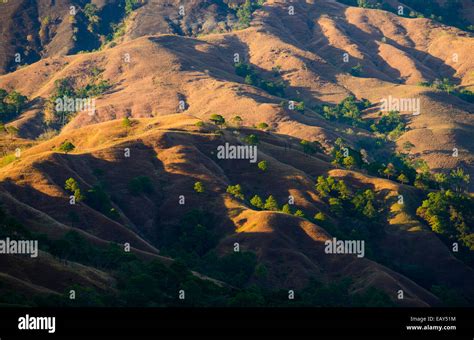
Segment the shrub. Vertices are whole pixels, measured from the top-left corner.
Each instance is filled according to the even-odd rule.
[[[288,203],[284,205],[283,206],[281,211],[284,213],[288,214],[292,214],[290,205]]]
[[[254,195],[250,201],[251,205],[255,206],[256,208],[263,209],[264,207],[264,205],[262,199],[258,195]]]
[[[204,191],[204,186],[202,182],[198,181],[199,182],[195,182],[194,186],[194,190],[198,193],[203,193]]]
[[[74,178],[70,178],[66,180],[65,185],[65,189],[72,193],[73,193],[76,203],[81,201],[85,198],[82,194],[78,183]]]
[[[257,136],[253,134],[249,134],[251,135],[246,136],[244,140],[247,144],[252,145],[257,145],[259,142],[259,140]]]
[[[219,126],[224,124],[225,122],[225,120],[223,116],[216,114],[212,114],[209,120],[215,124],[215,125]]]
[[[297,209],[294,215],[295,216],[299,217],[304,218],[305,216],[302,210],[298,209],[298,211]]]
[[[27,101],[27,97],[22,95],[18,91],[13,91],[9,93],[5,89],[0,89],[0,122],[6,122],[15,118],[20,114],[25,105]]]
[[[130,119],[128,117],[124,117],[122,121],[122,126],[126,128],[127,128],[131,127],[132,123]]]
[[[60,145],[59,150],[67,154],[69,152],[73,151],[75,149],[75,145],[69,141],[65,141]]]
[[[271,194],[266,200],[264,205],[264,209],[269,210],[275,211],[279,210],[277,201],[275,199]]]
[[[326,221],[326,216],[321,212],[319,212],[315,214],[314,219],[318,222],[322,222]]]
[[[246,199],[245,198],[242,192],[242,190],[240,184],[236,184],[238,185],[233,185],[228,186],[226,192],[229,193],[235,197],[240,199],[242,200]]]
[[[264,161],[260,161],[257,165],[259,169],[265,172],[266,171],[268,167],[267,165],[267,161],[263,160]]]

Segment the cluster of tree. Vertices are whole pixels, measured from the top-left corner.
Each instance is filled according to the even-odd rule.
[[[65,181],[65,190],[66,190],[73,194],[74,197],[76,202],[80,202],[81,201],[85,198],[83,194],[77,181],[73,178],[70,178]]]
[[[266,210],[278,211],[279,210],[279,206],[277,201],[276,200],[273,196],[274,195],[269,195],[265,201],[264,203],[262,199],[259,195],[255,195],[251,198],[250,203],[251,205],[259,209]]]
[[[470,91],[470,90],[457,87],[449,78],[445,78],[441,79],[437,79],[433,82],[420,82],[419,84],[420,86],[429,87],[442,91],[446,92],[446,93],[455,95],[467,102],[474,103],[474,92]]]
[[[424,190],[432,189],[433,190],[447,190],[449,189],[456,192],[464,192],[468,186],[469,180],[469,175],[465,173],[463,169],[459,168],[452,170],[449,174],[441,173],[431,173],[426,162],[422,160],[418,160],[413,166],[420,171],[416,173],[414,182],[409,181],[408,183],[413,184],[416,188]]]
[[[296,111],[304,114],[305,110],[305,105],[304,101],[300,100],[301,101],[293,101],[293,105],[290,105],[290,102],[286,100],[282,100],[279,105],[281,107],[287,109],[294,110]]]
[[[247,0],[239,6],[237,8],[237,16],[239,20],[239,24],[240,28],[245,28],[249,27],[252,19],[252,15],[254,11],[263,6],[264,0]]]
[[[363,8],[368,8],[383,9],[387,10],[389,7],[385,4],[378,2],[380,1],[374,0],[338,0],[339,2],[352,6],[357,6]]]
[[[340,103],[335,106],[331,106],[325,105],[322,109],[322,114],[326,119],[339,121],[359,127],[366,127],[366,123],[361,119],[362,111],[367,108],[372,104],[366,99],[358,100],[352,95],[346,98]]]
[[[93,68],[91,82],[81,88],[76,89],[74,83],[74,79],[68,77],[56,80],[54,84],[54,89],[52,94],[48,99],[45,106],[45,110],[47,114],[47,120],[53,126],[55,121],[61,120],[66,121],[71,118],[75,112],[71,112],[71,108],[68,107],[68,111],[60,111],[56,109],[57,107],[56,102],[57,100],[65,97],[75,99],[93,97],[99,96],[109,89],[111,86],[107,80],[100,79],[100,76],[95,73]],[[76,109],[74,106],[72,109]]]
[[[449,0],[442,3],[434,1],[414,0],[406,0],[405,3],[416,11],[408,13],[408,16],[413,17],[424,17],[439,21],[445,24],[455,26],[465,30],[472,30],[469,23],[466,21],[461,13],[462,9],[462,1],[458,0]]]
[[[0,290],[0,300],[6,304],[38,307],[59,306],[106,307],[163,307],[176,306],[263,307],[306,306],[337,307],[346,306],[371,307],[394,306],[388,296],[375,288],[371,288],[364,292],[354,294],[351,289],[353,282],[349,279],[327,283],[323,283],[313,280],[304,288],[295,292],[294,300],[288,299],[288,290],[273,290],[255,286],[247,286],[251,277],[265,277],[269,274],[264,264],[259,264],[255,253],[247,251],[235,252],[220,257],[212,250],[193,264],[193,268],[212,277],[231,284],[234,288],[216,285],[211,281],[199,279],[190,271],[191,267],[179,259],[170,266],[166,266],[157,260],[145,261],[138,259],[136,255],[124,251],[122,246],[111,242],[106,248],[93,245],[77,232],[73,231],[67,232],[62,238],[53,240],[44,234],[33,234],[0,208],[0,236],[21,239],[38,239],[40,249],[51,254],[56,258],[76,262],[109,272],[116,280],[115,289],[106,291],[77,285],[70,286],[62,296],[54,295],[42,295],[26,296],[12,291]],[[192,213],[183,219],[184,224],[195,225],[208,219],[207,213],[201,211]],[[76,300],[69,299],[69,292],[72,288],[76,293]],[[187,247],[194,248],[194,242],[185,242]],[[185,294],[184,299],[180,299],[181,292]],[[183,235],[183,229],[177,233]]]
[[[305,214],[304,213],[301,209],[296,209],[293,213],[293,210],[290,204],[287,203],[283,205],[281,209],[282,212],[287,214],[292,215],[303,218],[305,218]]]
[[[398,111],[390,111],[387,115],[383,115],[379,120],[373,123],[370,127],[372,131],[380,133],[386,135],[391,140],[395,140],[405,131],[406,125],[400,115]]]
[[[342,166],[348,169],[352,169],[355,167],[362,168],[365,163],[364,163],[361,152],[358,151],[348,146],[346,146],[341,138],[338,138],[335,143],[335,146],[332,151],[332,158],[333,156],[332,164]]]
[[[89,3],[85,5],[83,12],[88,22],[87,28],[90,33],[94,32],[98,30],[100,22],[100,18],[99,11],[97,5],[96,5],[92,3]]]
[[[245,143],[249,144],[250,145],[257,145],[259,143],[259,139],[257,135],[253,134],[250,134],[244,138]]]
[[[78,98],[95,97],[100,95],[104,93],[111,87],[110,83],[106,80],[102,79],[92,83],[88,83],[87,85],[82,88],[81,88],[76,91],[76,95]]]
[[[376,242],[377,237],[381,236],[384,230],[381,218],[381,213],[383,212],[382,205],[377,202],[374,192],[370,189],[354,192],[348,188],[343,180],[337,180],[330,176],[318,176],[315,188],[318,193],[328,204],[331,212],[338,217],[340,222],[337,227],[332,226],[331,233],[340,238],[347,239],[365,239],[369,245],[368,254],[373,254],[371,249]],[[326,221],[325,217],[322,213],[315,215],[316,222]]]
[[[341,138],[338,138],[335,143],[336,144],[332,152],[332,164],[344,167],[348,169],[358,168],[367,171],[370,175],[384,177],[388,179],[397,181],[403,184],[413,185],[420,189],[426,189],[430,188],[435,189],[439,188],[442,183],[443,175],[434,175],[430,173],[429,168],[425,161],[419,159],[414,161],[405,154],[400,153],[392,154],[386,157],[369,162],[363,155],[367,153],[364,149],[359,151],[345,145]]]
[[[112,13],[107,5],[100,8],[95,3],[87,3],[84,7],[78,14],[71,19],[75,29],[78,34],[74,34],[74,39],[77,41],[78,49],[83,50],[79,52],[99,50],[109,43],[125,34],[126,25],[125,20],[133,11],[143,5],[145,1],[137,0],[121,0],[117,2]]]
[[[311,142],[306,140],[302,140],[301,139],[300,144],[302,147],[304,153],[310,155],[314,154],[318,152],[320,153],[324,153],[324,149],[322,145],[317,141],[313,141]]]
[[[240,62],[235,65],[235,71],[238,76],[243,77],[246,84],[258,87],[271,94],[277,96],[284,97],[285,93],[285,85],[283,81],[270,81],[262,79],[257,73],[252,66],[243,62]]]
[[[284,204],[281,208],[281,210],[277,201],[273,195],[269,195],[265,201],[258,195],[254,195],[249,202],[252,206],[258,209],[264,210],[279,211],[289,214],[293,214],[299,217],[304,217],[303,211],[299,209],[293,213],[290,204]],[[241,184],[233,185],[228,186],[226,192],[237,198],[245,201],[245,195],[243,194]]]
[[[245,198],[244,194],[242,193],[242,189],[240,184],[236,184],[238,185],[232,185],[228,186],[226,192],[230,194],[239,199],[244,200]]]
[[[415,18],[429,18],[443,23],[449,25],[455,26],[465,30],[474,30],[474,25],[469,24],[469,22],[465,20],[461,14],[462,8],[462,1],[458,0],[449,0],[442,3],[434,1],[416,0],[407,0],[403,3],[414,10],[408,11],[407,7],[403,8],[403,12],[399,12],[399,8],[393,7],[386,1],[382,0],[337,0],[340,2],[348,5],[361,7],[364,8],[370,8],[381,9],[392,12],[401,16]]]
[[[431,227],[433,231],[444,236],[450,240],[458,241],[463,245],[471,250],[474,250],[474,199],[468,195],[461,192],[457,192],[450,190],[427,193],[427,198],[417,210],[417,215],[423,218]]]
[[[382,162],[376,161],[365,166],[370,174],[385,177],[392,180],[396,180],[401,183],[414,185],[419,182],[425,182],[425,179],[422,175],[422,173],[418,174],[415,166],[412,162],[406,155],[397,153],[398,154],[392,154],[386,161]],[[416,165],[421,168],[421,165]],[[423,167],[424,170],[424,164]]]
[[[18,91],[13,91],[9,92],[3,89],[0,89],[0,123],[4,123],[13,119],[19,116],[25,106],[27,102],[27,97],[22,95]]]
[[[75,202],[79,202],[84,201],[88,205],[94,209],[113,219],[118,219],[119,215],[117,211],[113,206],[109,196],[101,185],[96,185],[89,189],[83,194],[79,184],[74,178],[68,178],[65,183],[65,189],[71,193],[72,193],[75,199]],[[73,216],[72,220],[77,220],[77,218]]]

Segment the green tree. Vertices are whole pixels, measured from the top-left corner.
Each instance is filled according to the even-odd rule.
[[[447,185],[448,187],[449,178],[446,174],[442,173],[436,173],[434,176],[434,178],[440,189],[446,189]]]
[[[256,207],[260,209],[263,209],[264,207],[263,201],[260,196],[256,195],[254,195],[250,201],[251,204]]]
[[[279,210],[277,201],[276,200],[271,194],[266,200],[265,202],[264,209],[266,210],[270,210],[275,211]]]
[[[67,154],[69,152],[73,151],[75,149],[75,145],[69,141],[65,141],[60,145],[59,150]]]
[[[240,126],[242,125],[243,119],[239,116],[234,116],[232,119],[232,121],[235,125]]]
[[[348,156],[343,158],[343,164],[347,169],[351,169],[353,168],[355,164],[355,160],[354,157],[350,156]]]
[[[299,112],[304,113],[305,109],[305,105],[304,101],[300,101],[302,102],[298,102],[295,106],[295,110]]]
[[[130,119],[128,118],[130,117],[124,117],[122,121],[122,126],[128,129],[129,128],[130,128],[132,124]]]
[[[253,134],[250,134],[244,139],[247,144],[252,145],[257,145],[259,142],[259,140],[257,136]]]
[[[284,205],[283,206],[281,211],[284,213],[288,214],[292,214],[291,208],[289,204],[288,203]]]
[[[268,166],[267,165],[267,161],[263,160],[264,161],[260,161],[257,165],[259,169],[265,172],[266,171]]]
[[[125,11],[126,15],[132,14],[130,13],[136,8],[137,4],[137,0],[125,0]]]
[[[215,124],[215,125],[220,126],[224,124],[225,124],[225,120],[223,116],[221,115],[216,114],[212,114],[209,120]]]
[[[323,212],[319,212],[314,215],[314,219],[318,222],[322,222],[326,221],[326,217]]]
[[[295,211],[294,216],[300,217],[303,218],[305,217],[304,212],[301,210],[299,209]]]
[[[22,95],[18,92],[16,91],[12,91],[5,97],[4,101],[5,103],[10,105],[14,108],[14,112],[16,115],[20,114],[21,110],[26,102],[27,101],[27,97]]]
[[[239,184],[231,186],[233,185],[228,186],[226,192],[229,193],[235,197],[240,199],[243,200],[245,199],[244,194],[243,196],[241,185]]]
[[[244,83],[248,85],[252,85],[256,86],[257,85],[257,81],[254,75],[252,74],[247,74],[244,79]]]
[[[366,204],[365,208],[364,206],[363,214],[364,216],[370,219],[372,219],[376,216],[377,212],[373,205],[372,201],[368,201]]]
[[[451,171],[448,182],[452,188],[455,192],[461,192],[465,190],[470,181],[470,177],[469,174],[465,174],[464,170],[462,168],[458,168],[456,169]]]
[[[198,193],[203,193],[204,191],[204,186],[202,182],[198,181],[199,182],[195,182],[194,186],[194,190]]]
[[[76,203],[77,202],[83,201],[84,197],[81,192],[78,182],[73,178],[70,178],[66,180],[65,185],[65,189],[72,193],[74,195]]]
[[[395,168],[393,164],[391,163],[389,163],[385,169],[383,171],[384,175],[386,175],[388,179],[389,179],[396,174]]]
[[[256,125],[258,126],[256,126],[258,129],[265,130],[269,128],[269,125],[267,123],[263,122]]]
[[[322,198],[327,197],[330,193],[335,182],[333,177],[329,176],[326,178],[323,176],[318,176],[317,181],[315,187],[317,191]]]
[[[408,184],[409,182],[409,181],[408,177],[404,174],[402,174],[404,173],[400,174],[397,178],[398,181],[404,184]]]
[[[84,8],[84,14],[86,17],[88,21],[88,25],[87,27],[88,31],[92,32],[96,31],[100,21],[100,18],[98,14],[98,9],[96,5],[91,3],[88,3]]]
[[[334,197],[330,197],[329,200],[330,210],[337,215],[342,215],[344,211],[343,206],[343,205],[340,199]]]
[[[312,154],[316,153],[317,149],[312,143],[306,140],[302,140],[300,143],[303,149],[303,152],[306,154]]]

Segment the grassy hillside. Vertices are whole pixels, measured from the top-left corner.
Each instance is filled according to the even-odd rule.
[[[157,2],[104,1],[95,7],[80,3],[75,40],[59,29],[64,21],[56,19],[49,38],[34,48],[39,54],[26,65],[0,77],[0,151],[0,221],[6,228],[2,236],[39,240],[41,255],[38,260],[12,255],[2,262],[0,272],[0,303],[29,305],[162,306],[188,305],[211,306],[415,306],[470,305],[474,302],[474,222],[471,178],[474,174],[472,134],[473,38],[466,31],[439,23],[445,20],[405,16],[368,6],[352,7],[335,1],[294,1],[291,6],[283,2],[195,1],[181,8],[176,1],[165,6]],[[364,256],[327,254],[326,241],[334,239],[365,241]],[[219,149],[225,145],[257,148],[257,160],[220,158]],[[70,42],[68,51],[52,51],[57,38]],[[85,106],[57,106],[67,99],[87,100]],[[31,18],[51,10],[39,3]],[[69,299],[70,289],[79,292],[76,300]],[[18,7],[7,5],[13,16]],[[414,106],[396,106],[398,100]]]

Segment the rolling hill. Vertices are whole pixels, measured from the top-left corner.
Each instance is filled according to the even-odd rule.
[[[456,210],[453,202],[447,218],[463,222],[462,236],[436,229],[420,208],[430,193],[444,193],[448,187],[472,205],[472,182],[455,185],[452,170],[462,169],[463,175],[474,176],[473,142],[474,39],[470,33],[432,19],[403,17],[384,9],[361,8],[330,0],[256,2],[246,9],[244,1],[190,1],[181,9],[178,1],[93,1],[94,7],[85,8],[89,1],[41,2],[19,1],[1,5],[9,19],[1,25],[3,56],[28,45],[28,64],[13,70],[8,58],[0,59],[0,89],[19,92],[28,98],[15,117],[4,121],[0,141],[3,154],[0,169],[1,222],[22,237],[39,237],[42,252],[37,261],[20,256],[1,257],[1,297],[14,289],[22,293],[14,303],[40,305],[45,302],[31,297],[55,295],[54,303],[64,304],[64,292],[73,287],[83,287],[84,305],[96,300],[107,306],[109,294],[119,296],[124,305],[142,305],[147,300],[134,294],[142,282],[124,280],[124,272],[171,278],[164,291],[150,293],[160,306],[182,303],[170,295],[182,288],[204,298],[195,304],[227,305],[209,298],[208,290],[217,289],[235,306],[253,294],[263,296],[261,305],[283,305],[287,290],[296,290],[295,304],[304,304],[303,295],[314,305],[350,305],[438,306],[445,304],[473,305],[474,297],[474,263],[468,239],[474,234],[472,213]],[[327,254],[325,242],[332,239],[365,240],[365,256]],[[258,163],[244,159],[220,159],[216,150],[226,144],[258,148]],[[55,104],[65,96],[94,99],[94,110],[59,110]],[[420,105],[418,115],[410,107],[382,110],[382,102],[394,99]],[[129,244],[138,270],[126,266],[131,259],[117,250]],[[76,5],[79,13],[72,20],[61,14]],[[459,242],[463,249],[458,253],[452,251],[452,242]],[[75,249],[80,243],[93,256]],[[348,299],[340,301],[328,298],[340,294]],[[5,32],[26,38],[13,40]],[[441,173],[451,178],[441,181]],[[264,201],[257,205],[255,195]],[[117,256],[118,265],[109,256]]]

